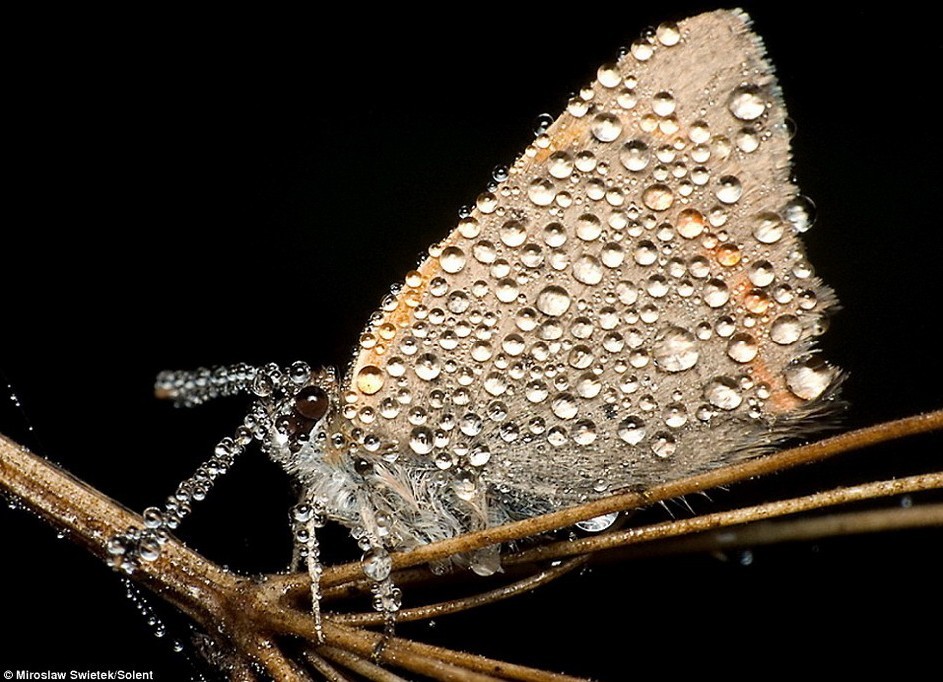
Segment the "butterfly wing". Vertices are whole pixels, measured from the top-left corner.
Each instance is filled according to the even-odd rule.
[[[558,508],[618,490],[688,475],[761,451],[799,429],[806,418],[829,404],[838,373],[811,353],[833,295],[812,273],[797,235],[808,211],[790,178],[789,132],[783,100],[762,44],[742,12],[718,11],[660,27],[638,40],[618,62],[599,68],[598,79],[575,96],[564,113],[524,151],[503,180],[479,196],[473,209],[385,301],[365,331],[347,377],[343,405],[333,425],[349,454],[415,471],[434,471],[450,496],[467,501],[492,523]],[[394,487],[410,475],[387,476]]]

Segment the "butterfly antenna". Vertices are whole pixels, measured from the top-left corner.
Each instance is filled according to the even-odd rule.
[[[185,371],[164,371],[158,375],[155,386],[155,394],[158,398],[171,400],[178,406],[189,407],[196,406],[218,397],[226,397],[250,392],[256,380],[260,375],[259,368],[242,363],[231,365]]]

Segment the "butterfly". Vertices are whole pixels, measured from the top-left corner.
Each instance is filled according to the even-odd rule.
[[[221,395],[250,391],[259,399],[235,436],[222,440],[204,470],[181,485],[165,507],[144,512],[149,529],[174,529],[216,478],[254,438],[301,483],[305,495],[296,509],[297,533],[316,590],[319,568],[316,528],[331,520],[348,527],[364,551],[364,572],[377,582],[376,606],[392,615],[402,597],[390,581],[390,553],[563,508],[610,494],[688,476],[766,451],[787,437],[810,432],[809,419],[833,409],[840,372],[819,358],[814,344],[835,297],[813,272],[798,235],[810,226],[812,207],[790,180],[789,130],[784,104],[761,42],[742,11],[719,11],[660,26],[638,39],[619,60],[599,67],[596,80],[581,90],[510,167],[496,169],[492,184],[465,210],[456,227],[384,299],[361,335],[351,366],[343,376],[305,364],[224,367],[198,372],[168,372],[158,378],[158,394],[190,406]],[[148,533],[115,539],[116,564],[131,571],[138,560],[157,560],[160,542]],[[455,559],[485,576],[501,569],[498,546]]]

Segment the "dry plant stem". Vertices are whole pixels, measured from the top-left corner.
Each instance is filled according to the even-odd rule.
[[[159,561],[143,564],[133,577],[175,605],[205,627],[222,624],[239,653],[258,662],[277,680],[306,680],[308,675],[279,651],[264,633],[293,634],[318,641],[307,613],[284,610],[272,596],[272,589],[307,585],[307,579],[295,576],[272,578],[264,588],[237,577],[207,561],[172,538],[164,544]],[[396,568],[422,564],[460,552],[546,532],[612,511],[636,507],[815,461],[855,448],[911,434],[943,428],[943,410],[837,436],[821,442],[732,466],[682,481],[668,483],[643,492],[618,495],[572,509],[426,546],[408,553],[393,555]],[[0,436],[0,488],[103,559],[107,559],[107,540],[133,526],[142,527],[141,518],[48,462]],[[575,679],[392,637],[384,650],[383,661],[432,678],[459,680],[486,680],[495,678],[542,681]],[[331,622],[326,624],[327,643],[365,657],[371,656],[381,635],[360,631]],[[324,587],[360,577],[360,565],[355,563],[325,571]],[[236,668],[247,673],[241,678],[252,679],[244,657]]]
[[[583,565],[588,561],[588,557],[579,557],[561,565],[541,571],[530,577],[490,591],[467,597],[400,611],[397,615],[397,622],[415,621],[447,615],[501,601],[537,588],[558,578]],[[352,613],[348,614],[334,614],[332,617],[335,622],[348,625],[369,626],[378,626],[384,623],[383,615],[378,613]]]
[[[408,682],[408,680],[381,668],[370,661],[345,650],[331,646],[321,646],[318,651],[324,658],[343,666],[351,671],[360,675],[371,682]]]
[[[872,510],[829,515],[821,517],[786,521],[765,521],[747,524],[732,534],[726,528],[685,537],[667,538],[649,543],[627,545],[601,555],[599,559],[612,560],[625,560],[701,552],[722,551],[799,541],[811,541],[829,537],[939,526],[943,526],[943,503],[916,507]]]
[[[69,537],[103,560],[109,558],[105,547],[109,539],[133,526],[143,527],[142,518],[39,456],[0,436],[0,488],[55,527],[68,532]],[[134,577],[199,622],[205,622],[223,611],[230,595],[236,591],[239,579],[174,540],[163,546],[160,562],[142,564]],[[168,571],[174,576],[168,581]]]
[[[258,659],[270,677],[281,682],[313,682],[313,678],[309,675],[293,661],[286,657],[274,642],[262,637],[256,637],[254,640],[255,646],[252,651],[254,657]]]
[[[573,525],[578,522],[608,513],[648,506],[654,503],[811,463],[842,453],[907,436],[943,429],[943,409],[932,412],[864,428],[812,443],[714,470],[704,474],[652,487],[644,491],[617,494],[589,503],[498,527],[478,531],[392,555],[394,569],[400,569],[440,560],[456,554],[537,535]],[[326,568],[321,578],[321,589],[356,580],[362,576],[359,562]],[[274,578],[277,586],[293,592],[308,590],[310,582],[306,575],[295,574]]]
[[[294,682],[311,679],[306,673],[282,654],[267,633],[301,636],[313,644],[318,639],[309,613],[284,610],[279,603],[270,599],[271,593],[250,581],[231,575],[171,538],[163,545],[160,559],[152,563],[144,563],[133,577],[178,607],[211,632],[222,625],[243,659],[238,662],[233,673],[248,681],[252,675],[245,666],[246,658],[257,661],[274,680]],[[107,558],[106,544],[110,538],[132,526],[142,527],[140,518],[44,459],[0,436],[0,487],[56,527],[67,531],[99,558]],[[395,638],[391,638],[384,649],[383,661],[435,679],[478,682],[495,679],[491,674],[511,679],[551,682],[576,679]],[[325,635],[328,643],[367,658],[372,655],[381,635],[325,622]]]
[[[344,676],[333,666],[321,656],[313,651],[309,650],[305,650],[302,654],[304,658],[313,669],[322,675],[327,682],[349,682],[348,678]]]
[[[415,642],[398,637],[385,637],[379,633],[352,628],[335,622],[331,615],[327,614],[322,625],[326,643],[364,657],[372,657],[382,638],[384,644],[379,662],[441,680],[491,680],[493,675],[502,680],[519,680],[527,682],[586,682],[580,678],[552,673],[499,661],[485,657]],[[314,623],[309,614],[297,611],[272,609],[256,613],[256,618],[266,629],[297,637],[313,645],[319,640]]]
[[[569,556],[582,555],[629,545],[724,528],[727,535],[734,537],[741,531],[730,527],[755,521],[858,501],[933,489],[943,487],[943,473],[933,473],[886,481],[881,481],[738,509],[699,516],[694,518],[677,520],[585,538],[554,543],[531,549],[507,557],[506,563],[542,561]],[[934,516],[923,515],[922,519],[930,523],[934,521]]]

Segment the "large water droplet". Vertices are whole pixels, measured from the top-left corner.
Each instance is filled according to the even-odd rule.
[[[558,179],[564,179],[570,176],[573,170],[573,161],[571,156],[567,153],[562,151],[552,153],[548,160],[548,171],[551,176]]]
[[[664,211],[671,207],[674,201],[674,197],[671,190],[667,185],[661,184],[656,184],[650,186],[645,189],[642,195],[642,200],[646,207],[655,211]]]
[[[715,190],[715,194],[718,200],[726,204],[732,204],[738,201],[742,195],[743,190],[741,182],[736,176],[727,175],[720,178]]]
[[[441,366],[436,356],[430,353],[426,353],[418,357],[414,366],[414,371],[419,378],[428,381],[434,380],[441,373]]]
[[[677,443],[675,437],[671,434],[667,432],[659,432],[654,435],[651,444],[652,451],[658,458],[668,458],[676,452],[677,448]]]
[[[688,208],[681,211],[678,215],[675,227],[678,233],[685,238],[692,239],[698,237],[704,230],[707,224],[707,220],[701,212],[695,209]]]
[[[809,230],[814,224],[816,217],[816,208],[812,200],[803,195],[799,195],[786,204],[783,212],[785,219],[792,227],[796,233],[803,233]]]
[[[554,202],[556,195],[556,191],[552,182],[544,178],[537,178],[531,182],[528,188],[528,197],[536,206],[547,206]]]
[[[655,363],[661,369],[668,372],[680,372],[691,368],[697,363],[699,356],[696,337],[689,331],[680,327],[672,326],[663,331],[656,337],[652,351]]]
[[[409,445],[412,451],[421,455],[429,454],[433,450],[434,436],[431,430],[426,427],[416,427],[411,431],[410,436]]]
[[[753,234],[756,239],[762,243],[767,244],[772,244],[778,242],[782,237],[785,231],[785,226],[782,219],[778,214],[771,212],[764,212],[757,215],[753,218]]]
[[[619,425],[617,431],[618,435],[622,440],[631,445],[636,445],[641,442],[645,435],[644,421],[639,418],[634,416],[630,416],[622,420]]]
[[[805,400],[813,400],[820,397],[828,388],[837,375],[837,371],[817,356],[812,356],[795,362],[784,370],[785,381],[789,390],[798,397]]]
[[[388,578],[392,569],[392,561],[387,551],[381,548],[374,548],[365,552],[361,560],[362,569],[365,575],[370,579],[376,581],[381,581]]]
[[[380,368],[373,365],[366,365],[357,372],[356,379],[356,385],[359,391],[368,395],[372,395],[378,392],[382,387],[384,383],[384,378],[383,373]]]
[[[597,239],[602,233],[602,226],[598,217],[592,214],[582,214],[577,220],[576,227],[577,236],[584,241],[592,241]],[[545,239],[546,237],[546,227],[545,229]]]
[[[599,67],[597,71],[597,77],[599,84],[606,88],[613,88],[619,85],[622,79],[618,65],[614,63],[608,63]]]
[[[761,89],[754,85],[741,85],[733,90],[728,103],[728,109],[736,118],[746,121],[751,121],[756,119],[763,115],[766,109],[766,102]]]
[[[652,110],[657,116],[664,117],[670,116],[675,111],[676,105],[674,97],[668,92],[664,91],[654,94],[652,101]]]
[[[563,288],[559,286],[552,285],[544,288],[537,296],[536,305],[537,309],[549,316],[558,316],[562,315],[569,309],[571,302],[571,298],[568,292]]]
[[[508,220],[500,227],[499,234],[502,243],[510,247],[516,247],[523,244],[527,235],[525,226],[520,220]]]
[[[563,393],[556,396],[551,402],[551,409],[554,415],[561,419],[571,419],[576,416],[578,409],[578,403],[575,397],[568,393]]]
[[[758,352],[758,344],[755,338],[749,334],[741,332],[732,336],[728,342],[727,353],[730,358],[739,363],[746,363],[752,361],[756,356]]]
[[[597,284],[602,280],[603,274],[603,266],[596,257],[588,255],[583,255],[573,262],[572,270],[574,279],[584,284],[591,285]]]
[[[676,45],[681,40],[681,33],[678,25],[674,22],[662,22],[656,29],[655,36],[659,43],[668,47]]]
[[[708,402],[712,405],[720,409],[727,410],[732,410],[736,408],[741,404],[743,399],[736,381],[730,377],[722,376],[713,379],[705,386],[704,395]]]
[[[596,115],[590,127],[592,135],[598,140],[602,142],[611,142],[617,139],[620,135],[622,131],[622,123],[618,116],[610,113],[601,113]]]
[[[776,343],[782,345],[788,345],[794,343],[800,339],[802,327],[799,318],[793,315],[785,314],[776,318],[773,322],[770,328],[770,338]]]
[[[631,171],[636,172],[643,170],[649,164],[650,158],[650,153],[648,145],[644,142],[636,139],[625,143],[622,147],[619,155],[620,161],[625,168]]]

